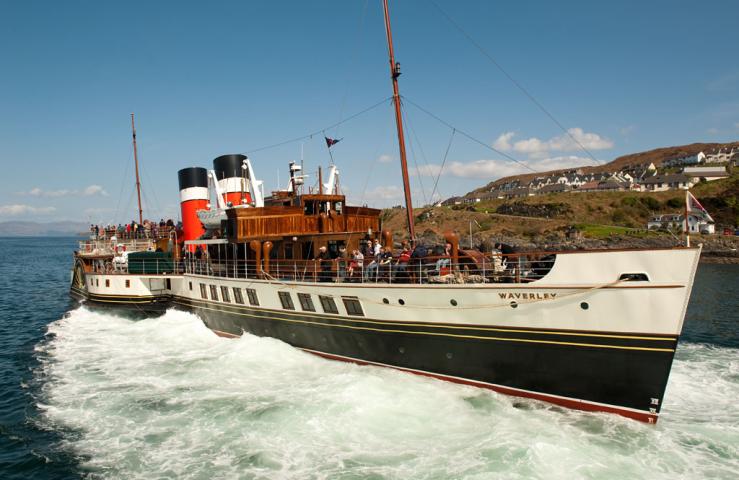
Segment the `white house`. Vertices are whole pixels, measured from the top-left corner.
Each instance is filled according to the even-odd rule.
[[[684,215],[676,214],[666,214],[652,217],[648,222],[646,227],[650,230],[656,230],[662,228],[674,230],[680,230],[684,232],[685,228],[684,219]],[[699,216],[691,214],[688,217],[689,233],[715,234],[715,224],[706,220],[703,216]]]
[[[730,162],[734,159],[739,157],[739,149],[732,148],[730,152],[728,148],[720,149],[716,152],[711,154],[706,155],[706,163],[719,163]]]
[[[697,165],[706,162],[706,155],[702,152],[697,153],[697,154],[670,159],[662,163],[662,167],[671,167],[683,165]]]
[[[669,175],[656,175],[646,179],[641,182],[644,190],[653,192],[664,191],[674,189],[687,189],[691,187],[696,183],[695,179],[683,174],[671,174]]]

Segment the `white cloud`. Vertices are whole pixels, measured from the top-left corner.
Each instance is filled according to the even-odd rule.
[[[484,182],[507,176],[533,172],[523,165],[503,160],[482,159],[465,163],[456,161],[449,163],[444,167],[443,175],[464,178],[477,178]],[[588,158],[572,155],[567,156],[559,156],[527,161],[526,165],[537,172],[542,172],[577,167],[593,162]],[[419,167],[419,174],[434,177],[438,175],[441,168],[437,163]]]
[[[378,162],[381,163],[389,163],[393,161],[394,159],[394,157],[390,155],[386,154],[381,154],[377,159]]]
[[[110,195],[101,186],[97,185],[91,185],[81,190],[71,190],[67,189],[53,190],[43,190],[37,186],[27,192],[19,192],[22,194],[37,197],[44,197],[53,198],[73,196],[96,196],[94,195],[106,196]]]
[[[613,148],[614,144],[611,140],[594,133],[586,132],[581,128],[575,127],[567,130],[566,134],[555,136],[547,140],[542,140],[536,137],[532,137],[512,142],[515,132],[505,132],[498,137],[493,144],[496,149],[504,151],[513,151],[527,155],[530,159],[544,159],[550,156],[550,152],[570,152],[582,150],[582,146],[588,150],[601,150]]]
[[[493,144],[493,147],[499,150],[506,151],[511,150],[512,146],[509,141],[511,140],[515,134],[515,132],[505,132],[499,136]]]
[[[15,204],[11,205],[0,205],[0,215],[8,216],[29,215],[48,214],[56,211],[56,207],[38,207],[22,204]]]
[[[101,186],[97,185],[90,185],[83,190],[82,193],[85,196],[91,196],[95,195],[108,196],[108,193]]]
[[[388,186],[379,186],[365,192],[364,198],[369,200],[373,199],[390,200],[398,199],[403,198],[403,191],[400,187],[393,185]]]

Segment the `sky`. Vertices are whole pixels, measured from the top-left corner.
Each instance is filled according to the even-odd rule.
[[[288,162],[304,160],[308,184],[315,184],[317,167],[331,162],[323,137],[342,139],[330,151],[340,172],[340,184],[351,202],[381,207],[402,204],[402,191],[381,0],[247,1],[4,1],[0,3],[0,220],[120,222],[137,217],[129,114],[135,112],[145,217],[155,219],[179,216],[177,170],[191,166],[210,167],[214,158],[225,153],[247,153],[267,191],[286,187]],[[504,175],[605,162],[624,154],[695,142],[726,142],[739,140],[739,2],[733,0],[621,2],[559,1],[390,0],[396,58],[403,72],[400,78],[414,205],[465,193]],[[302,137],[274,148],[263,147]]]

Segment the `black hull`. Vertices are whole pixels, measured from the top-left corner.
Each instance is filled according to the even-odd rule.
[[[614,334],[513,329],[401,323],[346,317],[280,311],[176,298],[173,303],[178,307],[197,313],[211,330],[226,336],[238,336],[244,332],[277,338],[293,346],[334,359],[382,365],[455,382],[489,388],[503,393],[539,399],[577,409],[612,412],[651,423],[657,419],[678,339],[674,336]]]
[[[160,315],[164,313],[171,305],[171,296],[167,295],[147,297],[108,295],[100,295],[92,294],[88,291],[73,287],[69,290],[72,298],[84,303],[85,306],[89,306],[95,308],[112,309]]]

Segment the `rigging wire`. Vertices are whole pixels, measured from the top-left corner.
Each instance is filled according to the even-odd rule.
[[[248,154],[252,154],[257,152],[274,148],[302,140],[309,139],[325,131],[352,120],[357,117],[374,109],[385,103],[391,101],[393,97],[389,96],[374,104],[340,121],[307,134],[280,142],[241,152],[240,153],[245,155]]]
[[[418,165],[415,153],[413,138],[411,135],[408,139],[408,143],[410,150],[411,156],[415,167],[419,185],[420,185],[422,195],[424,200],[424,204],[428,204],[428,199],[426,195],[421,173]],[[408,126],[412,133],[414,131],[405,111],[401,109],[401,113],[405,124]],[[419,143],[416,137],[416,143]]]
[[[121,178],[121,182],[120,189],[114,213],[114,218],[119,218],[120,220],[119,214],[123,214],[120,210],[121,202],[122,197],[123,199],[123,194],[125,186],[125,180],[128,174],[128,171],[132,162],[133,156],[133,149],[132,145],[129,145],[129,159],[125,163],[123,176],[119,178]]]
[[[423,107],[402,95],[402,99],[420,110],[449,128],[456,130],[456,132],[474,142],[504,157],[509,160],[518,164],[534,173],[540,173],[525,163],[504,152],[499,150],[476,138],[439,117]]]
[[[440,168],[435,181],[433,190],[431,196],[431,201],[434,201],[433,197],[437,190],[439,180],[444,168],[452,143],[456,130],[455,128],[452,128],[452,131]],[[439,192],[440,198],[442,193]]]
[[[527,89],[510,75],[507,70],[503,68],[501,64],[496,61],[489,52],[485,49],[441,8],[435,0],[429,0],[449,22],[478,50],[510,81],[535,105],[549,118],[598,165],[602,164],[595,156],[564,127]]]

